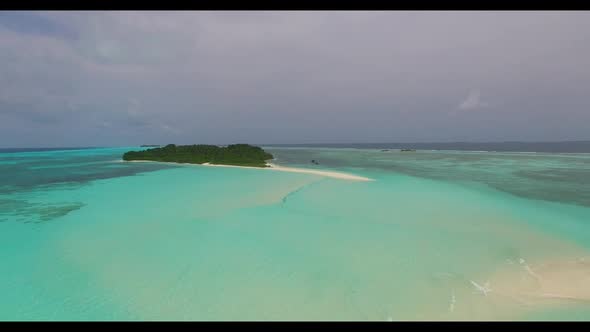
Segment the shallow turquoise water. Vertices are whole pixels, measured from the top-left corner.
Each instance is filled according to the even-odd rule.
[[[119,162],[121,154],[131,148],[114,148],[0,154],[0,239],[3,254],[0,287],[0,320],[389,320],[453,319],[585,320],[590,318],[589,302],[536,303],[525,306],[500,294],[500,286],[524,281],[520,259],[539,264],[549,260],[585,259],[590,251],[590,155],[446,152],[404,153],[349,149],[270,149],[278,164],[345,171],[373,178],[374,182],[353,182],[312,175],[249,169]],[[492,290],[489,297],[477,291],[471,281],[482,284],[489,280]],[[311,158],[320,161],[319,167],[309,164]]]

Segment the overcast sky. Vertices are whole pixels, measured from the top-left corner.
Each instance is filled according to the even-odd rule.
[[[99,146],[180,143],[299,143],[543,140],[590,139],[590,12],[378,12],[0,12],[0,147],[49,146]]]

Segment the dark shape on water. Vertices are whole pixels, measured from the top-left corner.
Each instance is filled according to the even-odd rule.
[[[85,205],[82,203],[76,202],[70,204],[59,206],[53,206],[41,207],[36,210],[36,212],[39,216],[40,221],[46,221],[54,219],[68,214],[71,212],[78,210]]]
[[[389,149],[383,149],[380,151],[385,152],[389,151]]]
[[[52,220],[66,215],[74,211],[81,209],[85,204],[78,202],[52,203],[44,203],[30,202],[25,200],[5,199],[0,199],[0,222],[7,221],[9,216],[14,216],[16,221],[27,223],[38,223]]]
[[[401,152],[414,152],[417,150],[411,149],[401,149]]]
[[[127,161],[138,160],[199,164],[208,163],[213,164],[242,166],[261,167],[268,167],[266,161],[275,158],[270,154],[259,147],[246,144],[235,144],[224,147],[220,147],[215,145],[190,145],[178,146],[174,144],[169,144],[163,147],[147,149],[142,151],[132,151],[126,152],[123,156],[123,160]]]
[[[318,164],[320,163],[315,160],[311,160],[311,163],[316,165],[320,165]]]

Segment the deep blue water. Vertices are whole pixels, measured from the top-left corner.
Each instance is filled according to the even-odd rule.
[[[392,143],[337,143],[295,144],[268,144],[265,146],[288,146],[311,147],[348,148],[371,149],[406,149],[429,150],[447,150],[470,151],[525,152],[541,152],[564,153],[590,153],[590,141],[565,141],[561,142],[454,142]]]

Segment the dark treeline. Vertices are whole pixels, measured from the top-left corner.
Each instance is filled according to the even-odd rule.
[[[159,148],[154,148],[141,151],[132,151],[126,152],[123,156],[123,160],[129,161],[136,160],[145,160],[167,162],[202,164],[205,163],[243,166],[266,167],[266,160],[273,159],[273,156],[259,147],[246,144],[236,144],[225,147],[221,147],[214,145],[185,145],[179,146],[172,144]]]

